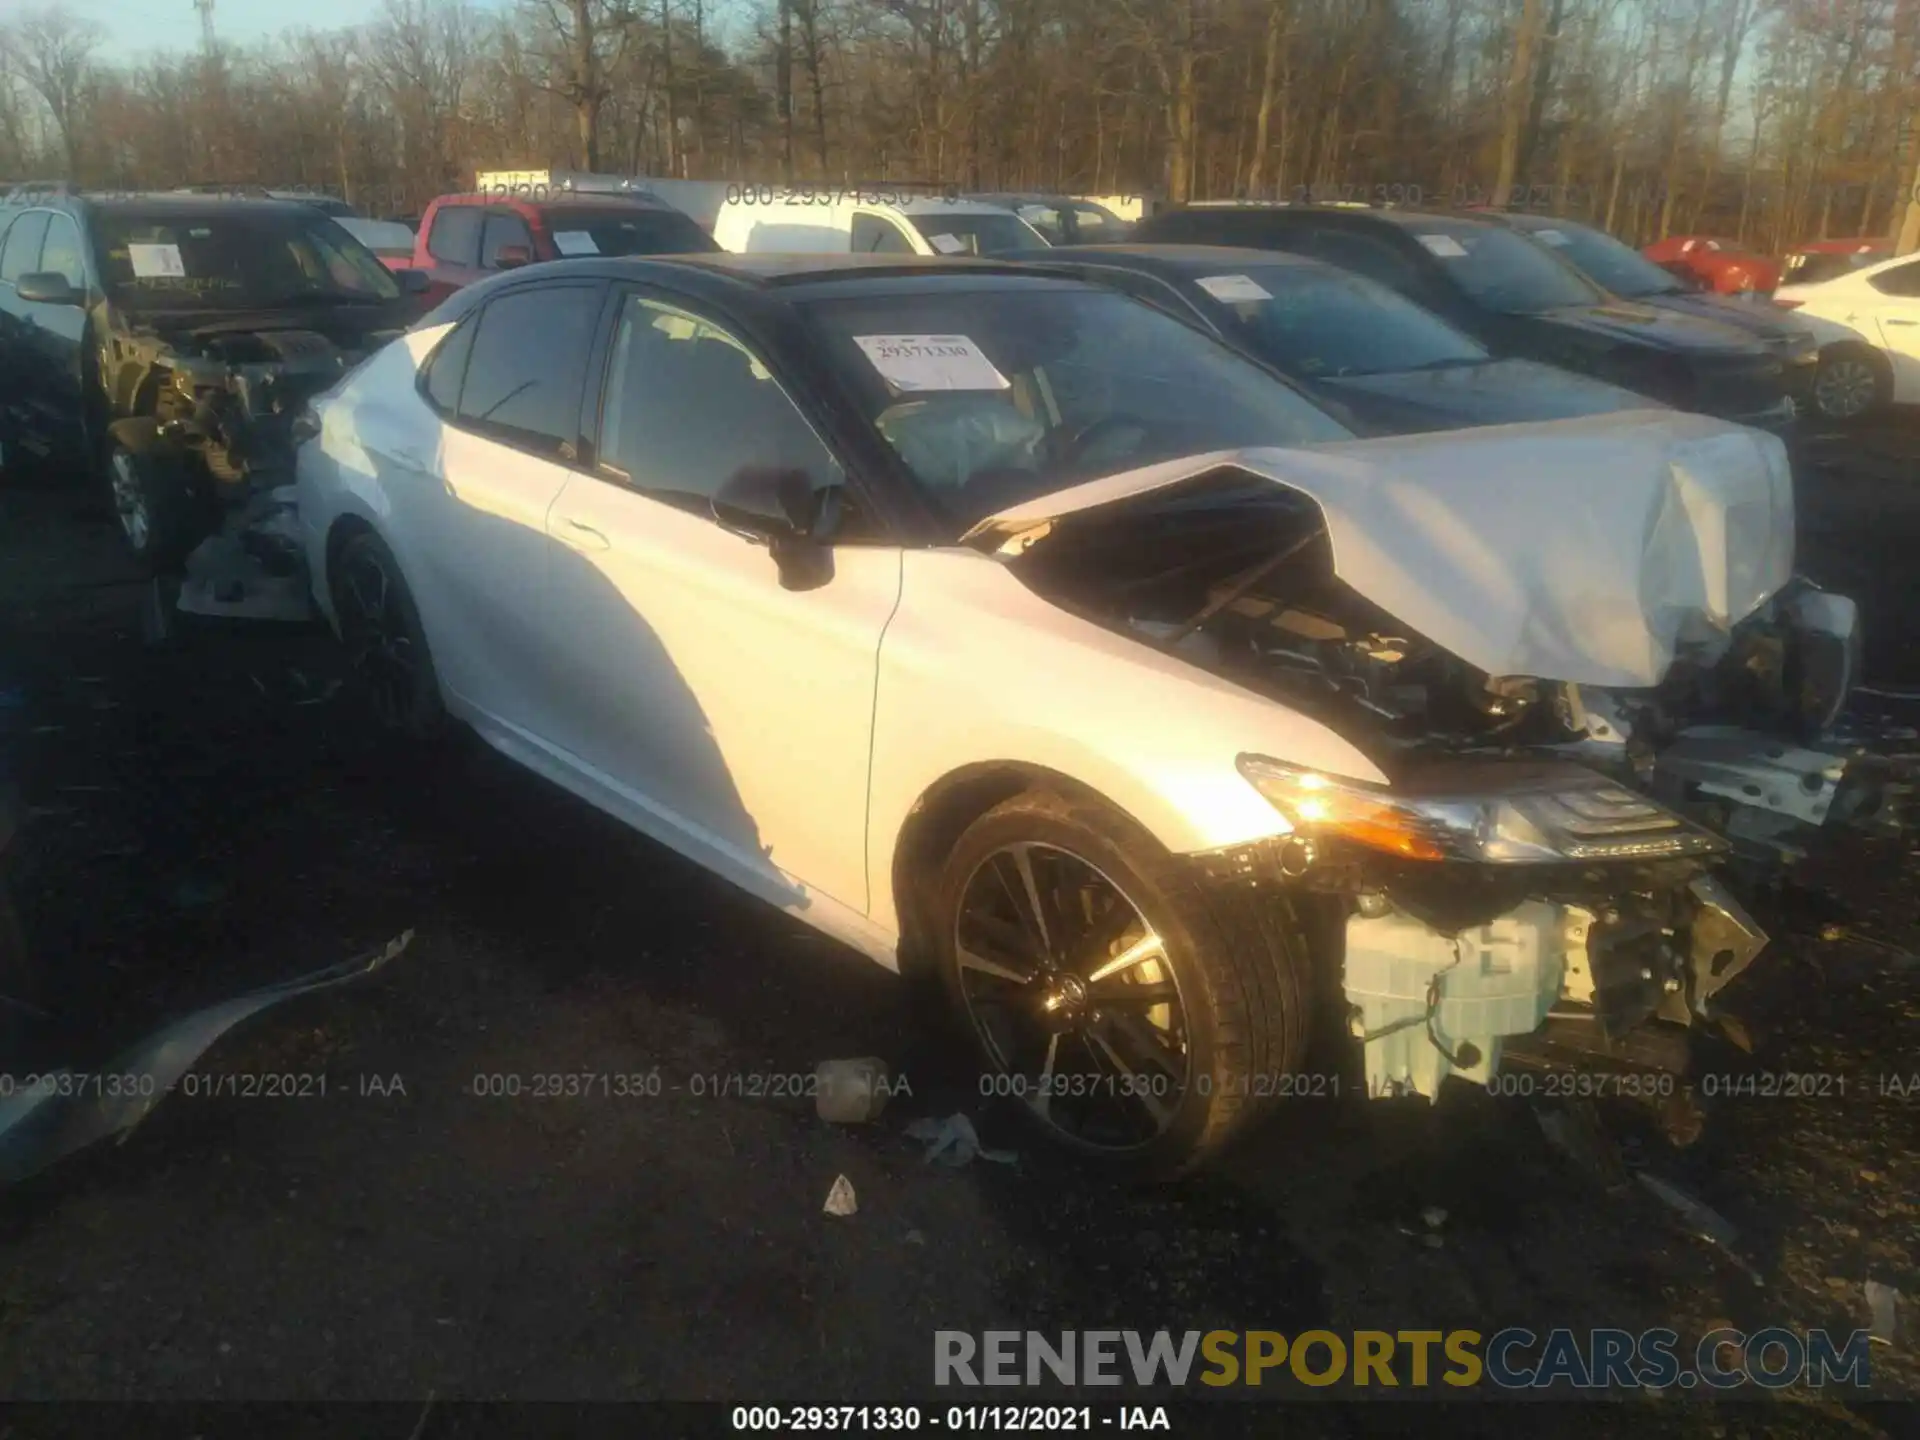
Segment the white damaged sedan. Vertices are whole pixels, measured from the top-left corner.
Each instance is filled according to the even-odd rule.
[[[1089,1155],[1165,1175],[1197,1164],[1272,1100],[1301,1090],[1316,1017],[1335,1017],[1367,1093],[1435,1095],[1447,1077],[1484,1084],[1517,1065],[1671,1076],[1766,938],[1734,897],[1741,864],[1777,864],[1877,802],[1873,780],[1830,732],[1855,676],[1854,606],[1794,578],[1791,478],[1778,440],[1725,422],[1664,411],[1361,442],[1288,386],[1145,304],[1077,282],[986,262],[838,256],[706,256],[530,266],[465,290],[314,404],[298,466],[314,589],[386,723],[416,739],[463,721],[500,751],[887,967],[936,973],[997,1091]]]

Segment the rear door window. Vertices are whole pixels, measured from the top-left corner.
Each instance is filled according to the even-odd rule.
[[[482,212],[466,206],[451,206],[441,209],[435,216],[428,236],[428,252],[435,259],[451,265],[476,266],[478,261]]]
[[[567,462],[574,458],[579,437],[582,382],[605,287],[595,284],[533,286],[512,291],[489,302],[478,318],[456,409],[458,424],[530,452]]]

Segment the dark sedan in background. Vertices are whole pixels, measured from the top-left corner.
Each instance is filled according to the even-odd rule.
[[[1470,336],[1379,284],[1318,261],[1284,253],[1198,245],[1057,247],[1040,264],[1116,288],[1201,328],[1286,378],[1368,434],[1403,433],[1545,420],[1659,406],[1657,402],[1604,382],[1526,360],[1496,358]]]
[[[1786,391],[1801,405],[1809,403],[1820,345],[1810,329],[1767,301],[1712,292],[1681,279],[1630,246],[1599,229],[1572,221],[1522,213],[1503,213],[1490,216],[1545,246],[1596,284],[1615,295],[1638,304],[1731,326],[1753,336],[1782,360]]]
[[[1383,283],[1470,334],[1497,356],[1532,359],[1588,375],[1686,409],[1778,431],[1790,431],[1795,413],[1781,359],[1749,334],[1728,325],[1618,300],[1544,248],[1494,220],[1393,210],[1244,205],[1196,207],[1157,214],[1141,222],[1131,238],[1137,243],[1190,243],[1281,250],[1304,254]]]

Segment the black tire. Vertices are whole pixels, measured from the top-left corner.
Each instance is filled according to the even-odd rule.
[[[355,686],[383,730],[416,744],[442,740],[449,727],[438,679],[418,610],[390,548],[372,531],[361,531],[343,545],[330,565],[329,587]]]
[[[188,555],[214,528],[214,512],[186,459],[164,451],[134,449],[112,438],[106,443],[103,468],[105,497],[127,554],[144,575],[159,575],[177,571]]]
[[[1124,1175],[1146,1179],[1173,1179],[1210,1159],[1261,1112],[1305,1058],[1313,1000],[1310,962],[1288,903],[1276,891],[1235,891],[1202,879],[1127,818],[1099,802],[1035,790],[1002,803],[967,827],[946,858],[937,877],[932,951],[943,992],[983,1063],[983,1092],[999,1093],[1027,1074],[1016,1108],[1049,1137]],[[1185,1073],[1155,1107],[1166,1112],[1157,1133],[1131,1144],[1108,1143],[1069,1126],[1067,1114],[1041,1113],[1034,1079],[1055,1069],[1069,1047],[1048,1048],[1045,1066],[1009,1064],[987,1006],[976,1006],[979,968],[964,968],[959,955],[963,904],[974,894],[970,925],[980,923],[977,886],[1010,847],[1033,852],[1055,883],[1087,866],[1118,889],[1140,921],[1160,937],[1164,968],[1177,992]],[[1104,967],[1097,961],[1065,963],[1037,988],[990,976],[1013,1001],[1009,1012],[1033,997],[1035,1012],[1048,1008],[1040,992],[1058,992],[1067,968],[1091,976]],[[1093,1029],[1113,1025],[1114,978],[1083,987]],[[1100,1047],[1127,1075],[1132,1073],[1109,1042],[1093,1037],[1071,1042],[1088,1056],[1094,1076],[1102,1069]],[[1093,954],[1109,955],[1127,947],[1124,931]],[[1072,896],[1083,915],[1090,908],[1081,891]],[[1167,982],[1158,979],[1149,991],[1164,994]]]
[[[1875,348],[1860,342],[1839,342],[1822,349],[1808,400],[1817,416],[1830,423],[1849,424],[1872,419],[1892,405],[1893,374],[1887,359]]]

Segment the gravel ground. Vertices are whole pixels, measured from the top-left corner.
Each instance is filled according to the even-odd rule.
[[[1565,1162],[1518,1104],[1464,1091],[1435,1106],[1302,1100],[1209,1176],[1155,1192],[1117,1189],[1046,1153],[979,1099],[974,1075],[891,977],[473,746],[426,770],[398,767],[332,688],[336,659],[322,635],[200,626],[164,645],[142,639],[142,590],[119,566],[111,533],[68,493],[0,489],[0,781],[10,769],[29,802],[19,900],[51,1014],[18,1067],[95,1067],[168,1014],[415,935],[410,949],[364,985],[295,1000],[234,1030],[201,1063],[211,1073],[325,1075],[324,1098],[169,1097],[123,1144],[95,1147],[0,1196],[0,1398],[29,1399],[924,1399],[935,1330],[1673,1327],[1687,1343],[1716,1325],[1861,1328],[1869,1278],[1920,1297],[1920,1062],[1912,1042],[1920,969],[1888,948],[1781,937],[1744,980],[1767,1069],[1845,1077],[1845,1096],[1724,1101],[1697,1146],[1648,1159],[1732,1221],[1759,1283],[1636,1188],[1609,1194]],[[1911,685],[1920,441],[1893,434],[1823,443],[1848,469],[1809,471],[1802,529],[1807,565],[1866,604],[1875,681]],[[1633,1397],[1607,1427],[1687,1435],[1892,1433],[1903,1419],[1833,1390],[1717,1407]],[[696,1096],[697,1076],[801,1074],[828,1056],[883,1055],[911,1086],[873,1127],[832,1128],[802,1100]],[[1866,934],[1920,949],[1920,912],[1907,844],[1856,843],[1832,867]],[[659,1073],[659,1096],[554,1100],[476,1098],[474,1076],[557,1072]],[[987,1143],[1018,1149],[1017,1165],[925,1166],[903,1123],[959,1109],[976,1115]],[[1404,1423],[1394,1406],[1290,1406],[1289,1433],[1370,1434]],[[1895,1345],[1873,1349],[1874,1397],[1920,1396],[1911,1306]],[[820,1213],[836,1174],[856,1187],[856,1216]],[[1431,1245],[1422,1210],[1447,1212]]]

